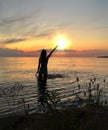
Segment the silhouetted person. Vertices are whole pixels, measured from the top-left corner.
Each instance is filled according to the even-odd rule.
[[[37,72],[38,76],[38,83],[37,81],[38,85],[38,103],[42,103],[40,104],[43,105],[47,103],[47,100],[48,96],[46,84],[48,73],[47,67],[48,63],[48,61],[53,52],[56,50],[57,46],[49,53],[49,54],[48,56],[46,50],[42,50],[40,56],[38,66]]]
[[[48,74],[47,65],[48,65],[48,61],[53,52],[56,50],[57,46],[48,54],[50,55],[47,55],[47,51],[46,50],[42,50],[40,56],[39,60],[37,74],[38,72],[38,82],[42,82],[46,83]]]

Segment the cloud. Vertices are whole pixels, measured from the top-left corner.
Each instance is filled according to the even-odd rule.
[[[77,52],[77,50],[67,49],[63,49],[65,50],[58,49],[57,52]]]
[[[44,37],[48,36],[50,36],[48,35],[52,33],[48,31],[44,31],[46,32],[43,32],[39,34],[36,35],[36,37]]]
[[[1,41],[0,43],[6,44],[10,44],[18,42],[26,41],[28,39],[23,38],[17,39],[13,38],[15,39],[4,40],[6,41]]]
[[[72,49],[66,50],[58,50],[58,48],[54,54],[54,56],[60,56],[73,57],[96,57],[100,55],[108,55],[108,50],[95,50],[97,49],[91,50],[70,50]],[[48,53],[51,52],[51,49],[48,49],[47,51]],[[41,49],[37,51],[40,53],[41,51]]]
[[[35,14],[28,14],[30,15],[26,14],[24,15],[20,16],[22,15],[18,16],[12,16],[0,19],[0,26],[12,25],[16,23],[21,23],[25,22],[29,20],[29,21],[35,17],[36,16],[32,16]]]
[[[28,14],[24,14],[26,15],[20,16],[22,15],[18,16],[19,15],[15,16],[8,17],[2,18],[0,20],[0,36],[4,37],[8,37],[13,34],[20,37],[23,36],[23,37],[28,35],[29,36],[30,34],[30,36],[34,34],[35,33],[37,33],[37,30],[38,32],[40,27],[39,22],[40,24],[39,20],[40,20],[38,16],[35,14],[30,14],[32,15]]]
[[[8,37],[13,34],[20,37],[24,37],[31,38],[31,37],[35,38],[39,38],[51,36],[53,33],[54,32],[58,31],[56,30],[61,30],[65,28],[70,26],[72,24],[68,23],[66,23],[50,24],[50,26],[48,22],[43,20],[39,14],[36,11],[34,15],[34,13],[32,14],[25,14],[25,15],[23,14],[19,16],[17,15],[18,16],[13,16],[2,18],[0,20],[0,36],[6,38],[4,37]]]
[[[74,56],[79,57],[96,57],[100,55],[108,55],[108,50],[99,50],[96,49],[92,50],[84,50],[78,51],[77,49],[75,53],[70,53]]]
[[[36,51],[30,52],[28,52],[26,53],[20,50],[16,49],[11,49],[3,47],[1,48],[0,49],[0,57],[30,57],[39,56],[40,53]]]
[[[0,55],[1,57],[10,56],[16,56],[24,54],[22,53],[24,52],[16,49],[11,50],[13,49],[4,48],[0,48]]]
[[[102,55],[108,55],[108,50],[81,50],[83,51],[75,50],[61,50],[63,51],[59,50],[56,50],[53,55],[53,56],[57,56],[60,57],[58,56],[64,57],[62,56],[71,57],[96,57]],[[22,56],[26,57],[30,57],[39,56],[41,51],[42,50],[31,51],[33,52],[28,52],[26,53],[20,50],[16,49],[11,49],[3,47],[1,48],[0,49],[0,57],[10,57],[8,56],[15,57],[24,57]],[[51,52],[51,49],[50,49],[46,51],[49,52],[47,53]]]

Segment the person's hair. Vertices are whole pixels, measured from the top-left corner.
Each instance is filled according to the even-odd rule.
[[[45,58],[47,53],[46,50],[43,49],[41,52],[40,58],[42,59]]]

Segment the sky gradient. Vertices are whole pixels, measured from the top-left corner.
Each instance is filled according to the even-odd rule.
[[[104,55],[108,55],[108,4],[108,0],[0,0],[0,56],[5,56],[9,55],[14,56],[18,56],[27,54],[31,56],[34,55],[42,49],[51,49],[56,45],[56,41],[53,39],[59,35],[68,39],[69,44],[64,52],[66,53],[66,56],[89,56]],[[64,53],[58,50],[57,54],[58,52],[60,55]]]

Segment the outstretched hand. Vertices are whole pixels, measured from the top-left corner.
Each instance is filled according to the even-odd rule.
[[[38,77],[39,73],[40,72],[36,72],[35,75],[36,79]]]

